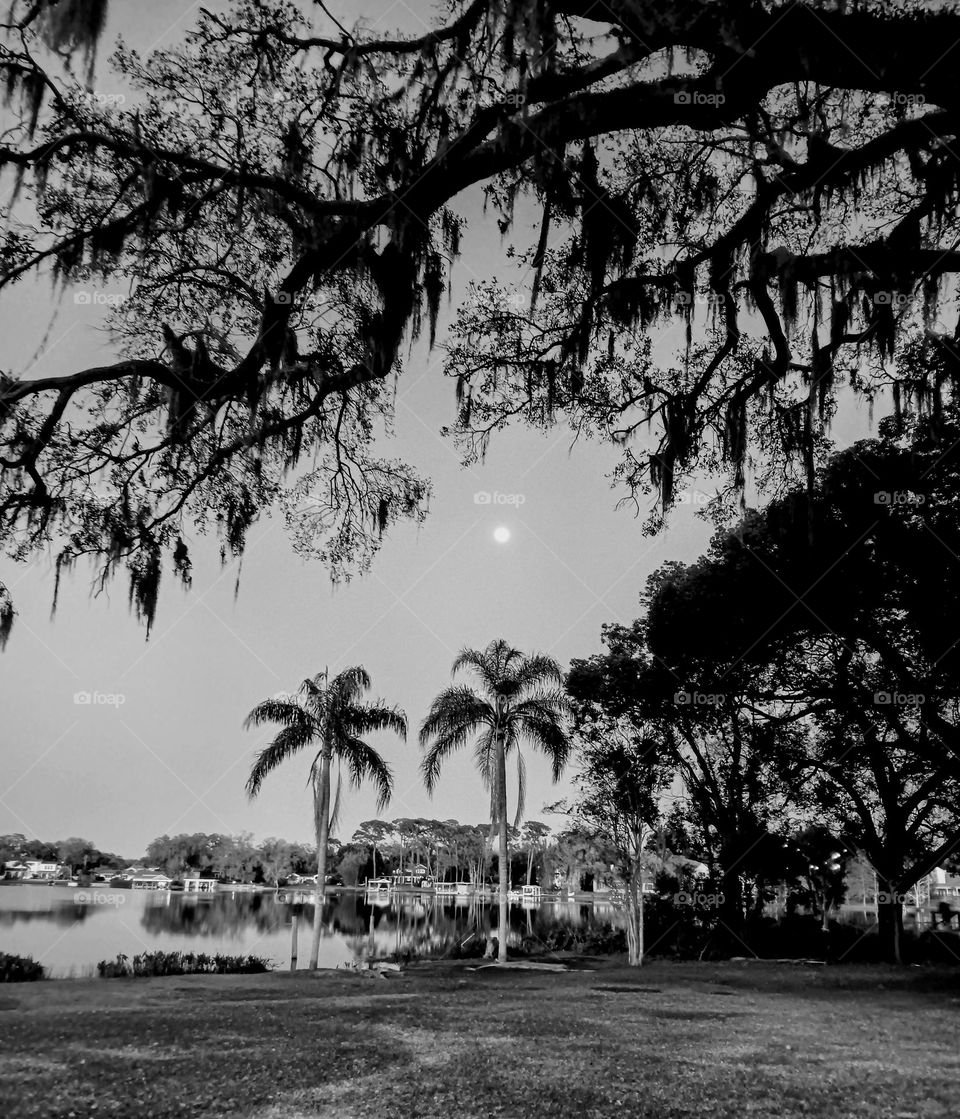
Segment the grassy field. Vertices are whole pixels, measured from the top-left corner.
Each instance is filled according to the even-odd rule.
[[[400,1119],[407,1116],[465,1119],[493,1116],[540,1117],[810,1116],[885,1119],[956,1115],[960,1078],[960,974],[921,969],[811,968],[772,964],[653,964],[640,972],[597,960],[594,971],[560,972],[420,966],[386,979],[339,973],[308,975],[198,976],[143,980],[83,980],[11,985],[0,988],[0,1116],[255,1116],[261,1119]]]

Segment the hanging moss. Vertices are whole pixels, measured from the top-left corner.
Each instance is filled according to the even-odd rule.
[[[15,615],[12,598],[6,586],[0,582],[0,652],[4,651],[11,632]]]
[[[148,639],[155,619],[162,568],[160,548],[151,542],[144,541],[141,550],[128,562],[129,582],[128,603],[134,608],[138,621],[145,622]]]
[[[53,49],[68,54],[80,51],[85,64],[87,81],[92,83],[97,47],[106,23],[108,0],[45,0],[40,22],[41,32],[47,45]]]
[[[439,253],[428,252],[424,264],[422,285],[428,311],[429,333],[429,344],[432,350],[435,343],[436,329],[441,297],[443,293],[445,276],[443,260]]]
[[[188,548],[182,537],[178,537],[173,554],[173,563],[175,572],[185,587],[190,587],[192,583],[192,562]]]

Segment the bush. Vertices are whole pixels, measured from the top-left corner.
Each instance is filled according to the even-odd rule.
[[[585,927],[564,923],[552,927],[541,937],[525,937],[521,944],[521,951],[525,953],[536,953],[544,951],[571,951],[591,955],[619,954],[626,951],[626,935],[624,930],[615,928],[609,923],[589,927]]]
[[[44,970],[43,966],[29,957],[0,953],[0,982],[20,982],[41,980],[44,976]]]
[[[159,951],[151,953],[143,953],[130,959],[121,953],[112,961],[100,961],[97,965],[98,974],[103,978],[130,977],[145,977],[192,974],[216,974],[261,973],[271,970],[272,962],[268,959],[252,955],[242,956],[214,955]]]

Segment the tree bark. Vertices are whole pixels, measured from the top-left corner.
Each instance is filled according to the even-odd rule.
[[[498,937],[498,963],[507,963],[507,934],[509,922],[509,874],[505,753],[502,733],[497,734],[497,792],[499,824],[499,914]]]
[[[331,755],[325,750],[322,757],[321,764],[319,797],[316,806],[316,827],[318,847],[317,862],[317,877],[312,941],[309,968],[314,969],[318,968],[319,951],[322,932],[328,840],[329,836],[329,807]]]
[[[642,883],[637,868],[632,868],[627,885],[627,930],[628,962],[630,966],[642,966],[644,950],[643,903]]]
[[[880,888],[877,899],[878,936],[885,961],[898,965],[902,963],[901,950],[901,941],[903,929],[903,913],[901,896],[897,891],[897,884],[881,878],[879,882]]]

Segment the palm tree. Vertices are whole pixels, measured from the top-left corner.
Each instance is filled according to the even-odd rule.
[[[378,812],[389,802],[394,785],[391,770],[378,752],[362,739],[364,734],[383,729],[393,730],[405,741],[407,730],[406,714],[397,707],[389,707],[381,700],[366,704],[362,698],[372,685],[368,673],[361,667],[351,667],[329,680],[327,670],[303,682],[295,696],[270,698],[256,705],[245,721],[245,728],[274,722],[282,727],[272,741],[258,753],[245,788],[252,799],[259,793],[264,778],[286,760],[306,748],[318,748],[311,762],[309,777],[313,792],[318,867],[310,968],[317,968],[321,935],[328,839],[339,813],[341,786],[339,767],[346,766],[351,784],[357,788],[366,777],[372,779],[378,790]],[[330,804],[331,771],[334,760],[338,765],[337,785],[332,812]]]
[[[436,697],[420,729],[420,744],[426,751],[421,767],[428,791],[432,794],[445,758],[474,739],[474,755],[481,777],[491,793],[491,824],[499,833],[499,913],[498,962],[506,962],[509,875],[508,858],[506,760],[511,751],[516,751],[519,786],[516,823],[522,818],[525,790],[525,767],[519,744],[526,742],[545,753],[552,762],[554,782],[560,778],[571,748],[565,724],[569,705],[562,691],[562,673],[556,661],[544,655],[527,656],[500,639],[492,642],[482,651],[464,648],[455,660],[452,669],[453,678],[462,669],[472,670],[480,685],[479,692],[466,685],[452,685]]]

